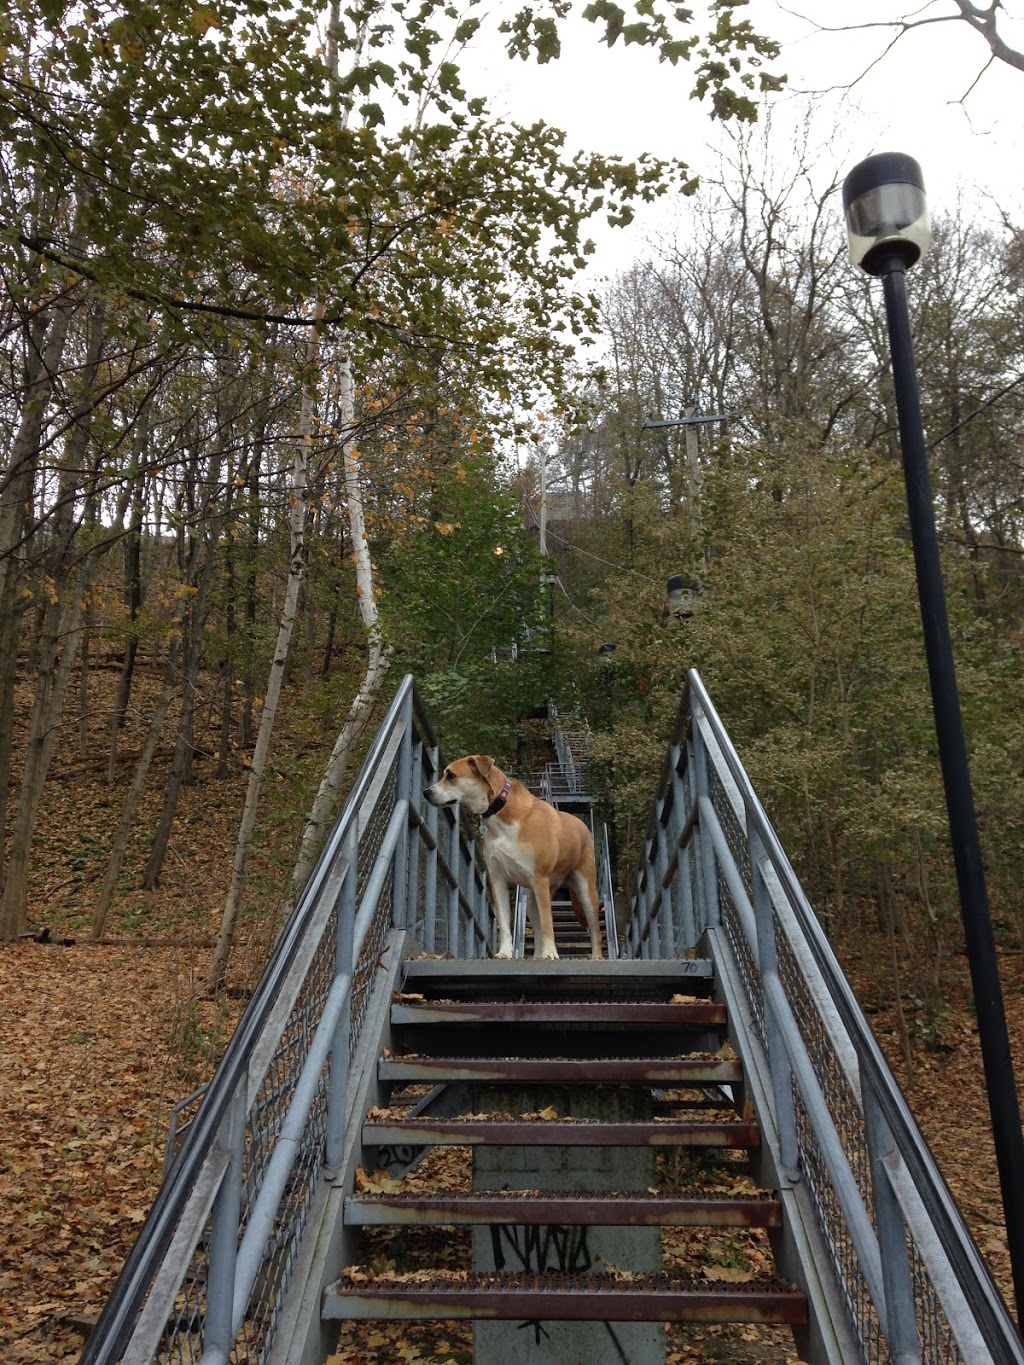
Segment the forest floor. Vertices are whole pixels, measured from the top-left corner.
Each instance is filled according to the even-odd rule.
[[[171,1107],[209,1077],[269,949],[270,930],[248,919],[232,967],[230,996],[206,1001],[200,990],[229,874],[233,837],[246,785],[243,770],[214,781],[211,761],[183,795],[165,874],[157,891],[138,892],[138,872],[145,855],[144,835],[132,850],[108,929],[114,943],[87,943],[90,908],[119,804],[119,786],[107,786],[99,730],[88,751],[96,759],[61,758],[41,811],[29,922],[74,943],[24,943],[0,948],[0,989],[4,1035],[0,1063],[0,1359],[8,1365],[77,1360],[86,1326],[107,1297],[159,1185]],[[965,958],[952,960],[943,982],[944,1008],[939,1029],[911,1015],[914,1073],[907,1097],[1001,1291],[1012,1301],[1008,1255]],[[855,951],[838,950],[901,1083],[906,1080],[887,981],[888,947],[874,933],[851,933]],[[700,1328],[670,1332],[671,1364],[787,1362],[792,1354],[778,1334]],[[339,1342],[338,1365],[370,1365],[391,1360],[446,1365],[468,1361],[466,1332],[391,1332],[367,1354],[366,1337]],[[256,876],[274,884],[275,865],[287,866],[303,805],[297,803],[290,823],[286,773],[270,806],[279,813],[256,857]],[[1001,953],[1003,986],[1016,1064],[1024,1069],[1024,955],[1008,949]],[[139,830],[151,829],[166,771],[155,771]]]

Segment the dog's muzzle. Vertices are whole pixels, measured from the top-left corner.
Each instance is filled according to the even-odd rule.
[[[438,791],[436,786],[432,786],[424,789],[423,794],[426,800],[432,805],[436,807],[442,807],[454,803],[457,797],[452,800],[447,799],[446,794]]]

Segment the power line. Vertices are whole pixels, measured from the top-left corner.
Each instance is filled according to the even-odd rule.
[[[938,438],[930,443],[929,449],[933,449],[943,441],[973,420],[989,407],[1019,384],[1024,382],[1024,372],[1002,389],[995,393],[977,409],[967,417],[963,419]]]
[[[546,531],[547,537],[555,539],[575,553],[584,555],[618,571],[640,577],[645,581],[654,584],[659,584],[660,580],[653,579],[648,575],[634,569],[612,562],[569,541],[554,532],[548,527]],[[539,521],[531,505],[527,501],[527,506],[539,530]]]

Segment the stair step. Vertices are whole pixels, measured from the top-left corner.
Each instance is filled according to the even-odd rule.
[[[740,1060],[714,1057],[575,1059],[571,1058],[467,1057],[448,1058],[414,1055],[382,1058],[378,1064],[378,1079],[395,1082],[434,1081],[525,1082],[555,1084],[637,1083],[661,1086],[682,1084],[695,1085],[737,1083],[743,1078]]]
[[[607,1147],[612,1146],[699,1146],[719,1148],[756,1148],[761,1144],[757,1123],[741,1121],[687,1121],[631,1122],[465,1119],[370,1119],[362,1127],[363,1145],[390,1146],[462,1145]]]
[[[399,1000],[391,1008],[391,1022],[396,1025],[462,1023],[466,1024],[509,1023],[573,1025],[588,1024],[596,1025],[625,1024],[649,1027],[653,1025],[679,1027],[720,1026],[726,1023],[725,1005],[715,1003],[679,1004],[606,1001],[602,1002],[506,1001],[435,1001],[413,1002]]]
[[[494,992],[491,998],[506,991],[550,994],[580,992],[606,989],[609,995],[646,994],[657,993],[665,1000],[675,991],[706,995],[713,979],[713,965],[706,959],[659,960],[643,961],[602,959],[538,961],[530,959],[469,959],[461,960],[425,958],[408,960],[405,964],[406,989],[456,997],[486,988]]]
[[[741,1196],[706,1194],[700,1197],[671,1195],[662,1193],[648,1195],[501,1191],[482,1193],[454,1193],[437,1196],[370,1194],[346,1199],[344,1219],[347,1225],[417,1225],[486,1224],[608,1226],[689,1226],[745,1228],[772,1228],[782,1226],[781,1206],[777,1198],[766,1193]]]
[[[708,1280],[661,1275],[634,1275],[626,1278],[603,1274],[567,1275],[500,1275],[470,1274],[452,1277],[439,1273],[413,1278],[374,1276],[358,1272],[358,1279],[343,1277],[324,1291],[322,1314],[323,1318],[437,1320],[482,1318],[515,1321],[682,1321],[798,1324],[807,1322],[806,1300],[802,1293],[774,1279],[722,1284]]]

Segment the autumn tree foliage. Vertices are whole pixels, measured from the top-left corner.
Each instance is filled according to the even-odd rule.
[[[714,188],[709,185],[659,251],[621,276],[605,297],[608,371],[589,429],[562,442],[554,478],[579,492],[589,512],[559,549],[562,571],[576,589],[560,620],[590,661],[576,674],[601,732],[596,739],[628,875],[634,842],[643,837],[650,793],[688,666],[700,669],[824,920],[840,939],[877,927],[897,944],[918,998],[941,1010],[941,974],[960,941],[958,906],[928,692],[881,300],[846,260],[834,167],[811,156],[782,166],[754,132],[741,132]],[[1024,426],[1015,236],[1003,226],[965,214],[936,217],[932,252],[915,273],[910,293],[949,601],[990,885],[1000,931],[1011,943],[1021,936],[1018,789],[1022,747],[1021,632],[1024,483],[1017,453]],[[643,427],[647,417],[677,417],[694,408],[728,418],[699,429],[690,463],[685,430]],[[665,580],[672,573],[693,584],[692,614],[681,622],[665,613]]]
[[[496,119],[467,79],[466,53],[483,22],[474,5],[365,2],[325,13],[305,4],[69,4],[11,5],[0,20],[0,102],[4,361],[0,389],[7,436],[0,459],[0,937],[17,937],[42,917],[30,901],[34,830],[58,735],[91,713],[90,671],[110,661],[120,670],[105,769],[123,797],[94,911],[93,933],[102,935],[138,824],[139,802],[159,773],[163,796],[141,875],[149,888],[159,884],[181,796],[210,733],[209,678],[217,677],[216,768],[222,778],[248,762],[253,810],[273,737],[267,706],[296,667],[294,649],[351,692],[373,630],[356,593],[363,532],[352,543],[352,502],[365,500],[366,547],[378,554],[374,536],[458,542],[469,517],[411,510],[421,484],[441,485],[459,461],[491,460],[483,480],[500,489],[501,464],[487,453],[540,401],[572,405],[577,387],[575,346],[596,324],[596,302],[575,283],[589,253],[586,225],[595,214],[626,223],[636,201],[693,186],[685,165],[569,151],[559,130]],[[652,58],[681,66],[714,117],[752,117],[758,93],[779,84],[768,67],[775,53],[731,4],[713,3],[697,14],[647,2],[630,11],[604,2],[584,7],[598,41],[647,46]],[[556,59],[570,5],[559,3],[500,15],[501,38],[513,59]],[[159,679],[138,750],[118,747],[143,668]],[[14,689],[32,677],[30,716],[13,712]],[[508,595],[525,598],[533,566],[509,557],[521,578]]]

